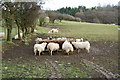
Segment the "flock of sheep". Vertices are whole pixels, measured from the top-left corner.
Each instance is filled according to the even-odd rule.
[[[81,49],[83,49],[87,50],[88,54],[89,53],[90,45],[89,41],[84,41],[83,38],[79,39],[68,38],[64,37],[60,38],[56,38],[48,37],[48,39],[37,38],[35,39],[36,43],[34,46],[34,52],[36,56],[38,50],[40,56],[41,54],[41,52],[48,50],[50,51],[50,55],[52,55],[53,51],[57,51],[61,49],[67,53],[69,56],[69,53],[74,51],[76,48],[78,52],[79,53]],[[58,33],[58,29],[52,28],[54,29],[52,29],[47,33]],[[0,37],[3,37],[5,34],[4,33],[0,33]],[[16,35],[15,34],[14,39],[18,39],[18,35]],[[21,32],[20,34],[21,38],[23,34]]]
[[[56,38],[48,37],[48,39],[37,38],[35,39],[36,43],[35,45],[34,43],[34,52],[36,56],[38,50],[40,56],[41,54],[41,52],[49,50],[47,51],[50,51],[50,54],[51,56],[53,51],[57,51],[61,49],[67,53],[69,56],[69,52],[73,52],[75,48],[76,49],[78,50],[78,54],[82,48],[83,49],[87,50],[88,54],[89,53],[90,45],[89,41],[84,41],[83,38],[79,39],[67,38],[64,37],[60,38]]]

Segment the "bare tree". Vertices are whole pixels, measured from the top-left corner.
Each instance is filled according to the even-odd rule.
[[[17,12],[16,10],[15,14],[15,20],[18,27],[18,34],[20,34],[19,28],[20,30],[21,28],[21,30],[23,34],[23,38],[25,38],[25,36],[29,33],[34,32],[34,29],[35,21],[39,14],[40,6],[36,5],[38,4],[34,2],[20,2],[16,3]]]
[[[55,20],[58,19],[58,13],[57,13],[53,11],[46,11],[47,14],[50,19],[50,22],[53,23],[54,23]]]
[[[45,19],[47,16],[45,12],[45,11],[40,10],[39,18],[40,26],[46,25],[45,24]]]

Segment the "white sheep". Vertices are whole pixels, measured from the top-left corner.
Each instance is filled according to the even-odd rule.
[[[67,38],[68,41],[76,41],[72,38]]]
[[[53,29],[55,28],[51,29],[48,33],[58,33],[58,29]]]
[[[57,38],[57,40],[61,40],[63,38]]]
[[[34,32],[37,32],[36,28],[35,30],[34,28]]]
[[[48,40],[52,40],[53,37],[51,36],[47,38]]]
[[[5,33],[4,32],[0,32],[0,38],[4,38],[5,37]]]
[[[37,52],[38,51],[39,51],[39,55],[42,54],[40,53],[44,51],[47,44],[48,43],[42,43],[40,44],[35,44],[34,47],[34,52],[36,56]]]
[[[72,53],[74,49],[73,48],[72,44],[68,41],[66,40],[62,45],[62,49],[65,50],[68,55],[69,55],[69,52],[72,51]]]
[[[68,39],[65,37],[61,37],[63,38],[57,38],[57,40],[63,40],[63,41]]]
[[[78,52],[79,54],[79,50],[82,49],[86,49],[89,54],[90,45],[89,41],[84,41],[86,42],[72,42],[72,43],[77,50],[78,48]]]
[[[51,36],[46,39],[50,40],[57,40],[53,37]]]
[[[76,42],[83,42],[83,38],[79,39],[75,39]]]
[[[58,43],[54,43],[52,42],[47,45],[47,49],[51,51],[51,57],[52,55],[52,51],[55,51],[59,49],[60,47]]]
[[[51,29],[48,33],[52,33]]]
[[[62,37],[61,40],[67,40],[67,38],[66,37]]]
[[[38,36],[35,40],[36,44],[38,44],[41,40],[42,42],[42,38],[38,38]]]
[[[52,38],[52,40],[56,40],[56,38]]]
[[[54,33],[58,33],[58,29],[52,29]]]
[[[14,36],[14,39],[18,39],[18,34]],[[22,38],[23,34],[24,33],[20,33],[20,37]]]

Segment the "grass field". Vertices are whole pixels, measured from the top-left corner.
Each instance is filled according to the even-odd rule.
[[[89,23],[85,23],[81,22],[83,23],[77,22],[67,21],[63,21],[62,24],[63,25],[65,26],[61,26],[59,27],[60,29],[58,34],[52,34],[52,36],[63,37],[67,37],[82,38],[80,37],[87,39],[91,41],[104,41],[102,40],[107,41],[117,41],[118,39],[118,26],[116,25],[103,24]]]
[[[37,31],[36,33],[46,33],[51,29],[44,27],[40,27],[38,26],[36,27]]]
[[[48,69],[50,68],[46,68],[46,65],[44,64],[38,63],[40,62],[33,61],[31,60],[30,62],[26,63],[21,62],[21,59],[20,61],[17,57],[14,61],[3,61],[2,64],[3,67],[2,68],[3,73],[2,74],[2,78],[8,78],[12,77],[21,78],[19,77],[28,78],[39,78],[37,77],[42,78],[46,78],[48,71],[49,73]]]
[[[68,37],[79,38],[83,38],[87,39],[91,41],[111,41],[113,42],[118,40],[118,26],[116,25],[103,24],[91,23],[85,23],[83,22],[79,23],[81,22],[66,21],[62,21],[61,23],[59,22],[55,22],[54,26],[55,25],[64,25],[62,26],[58,26],[59,29],[60,27],[59,33],[55,34],[47,34],[47,33],[50,29],[51,28],[41,27],[37,26],[36,29],[37,29],[37,33],[45,33],[50,36],[59,37]],[[12,37],[14,37],[17,33],[16,28],[13,28],[12,33]],[[3,32],[1,31],[5,32],[5,29],[0,27],[0,32]]]
[[[61,65],[60,63],[58,67],[63,75],[62,74],[63,78],[84,78],[89,77],[86,72],[83,72],[79,70],[79,69],[72,66],[71,64],[67,63],[62,63]],[[82,66],[82,65],[81,64],[81,66]]]

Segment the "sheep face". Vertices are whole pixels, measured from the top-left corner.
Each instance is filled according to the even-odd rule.
[[[41,40],[42,42],[42,38],[36,38],[35,40],[37,45]]]

